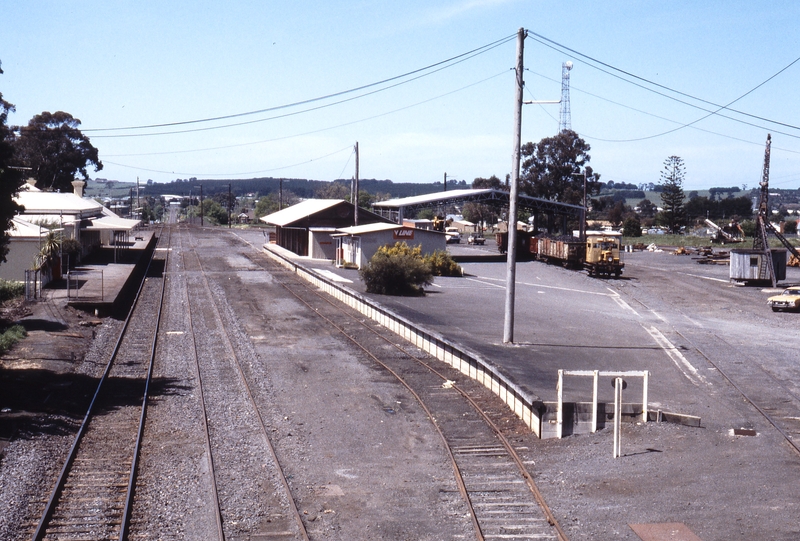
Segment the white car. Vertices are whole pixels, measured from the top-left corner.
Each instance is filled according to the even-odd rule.
[[[445,229],[446,239],[446,243],[460,243],[461,239],[459,230],[454,227],[448,227]]]

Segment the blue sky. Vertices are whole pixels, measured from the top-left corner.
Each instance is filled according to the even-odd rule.
[[[30,1],[5,4],[0,32],[0,93],[18,109],[9,122],[22,125],[39,112],[65,110],[82,121],[81,128],[99,150],[105,169],[91,176],[128,181],[139,179],[288,177],[330,180],[354,175],[353,144],[360,143],[360,177],[407,182],[436,182],[447,176],[470,183],[476,176],[505,176],[512,168],[515,33],[521,27],[575,51],[557,50],[530,37],[525,41],[525,100],[558,100],[561,94],[561,63],[571,59],[571,124],[591,146],[591,164],[605,181],[658,182],[665,158],[678,154],[686,164],[685,189],[759,184],[767,132],[772,134],[771,187],[800,188],[800,61],[800,39],[796,26],[800,9],[798,2],[706,1],[641,1],[549,2],[514,0],[276,2],[272,1]],[[412,72],[496,42],[496,46],[463,61],[353,93],[278,110],[217,121],[135,130],[102,130],[202,120],[268,109],[326,96]],[[523,142],[540,140],[558,132],[559,105],[526,105],[523,114]],[[729,119],[707,113],[723,105],[753,91],[729,107],[767,120],[722,111]],[[603,73],[582,54],[632,75]],[[633,76],[685,93],[683,97]],[[680,99],[681,103],[646,89]]]

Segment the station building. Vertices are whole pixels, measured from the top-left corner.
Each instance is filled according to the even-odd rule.
[[[310,199],[261,218],[264,223],[275,226],[276,230],[275,240],[277,245],[301,256],[313,258],[334,260],[336,247],[333,236],[339,229],[352,226],[356,223],[354,205],[346,201],[337,199]],[[381,216],[359,207],[358,211],[358,224],[392,223],[390,219]]]
[[[336,243],[336,254],[335,263],[338,267],[361,268],[366,265],[381,246],[392,245],[398,242],[404,242],[412,247],[420,246],[422,254],[428,254],[446,249],[446,235],[442,232],[387,223],[376,223],[339,229],[334,236]]]

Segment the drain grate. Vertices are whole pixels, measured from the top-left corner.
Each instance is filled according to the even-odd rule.
[[[630,528],[637,534],[642,541],[702,541],[699,537],[694,534],[684,523],[654,523],[652,524],[629,524]]]

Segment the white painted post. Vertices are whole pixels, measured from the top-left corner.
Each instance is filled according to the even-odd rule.
[[[613,449],[613,457],[616,458],[620,457],[621,453],[620,435],[621,423],[622,395],[622,391],[623,381],[621,377],[617,377],[615,380],[615,390],[614,413],[614,426]]]
[[[649,371],[644,371],[643,378],[643,391],[642,422],[646,423],[648,420],[648,393],[649,375]]]
[[[557,438],[561,439],[563,435],[563,414],[562,410],[563,404],[563,376],[564,370],[559,368],[558,372],[557,395]]]
[[[593,394],[592,417],[592,425],[591,432],[594,433],[597,431],[598,409],[598,390],[599,370],[594,370],[593,379]]]

